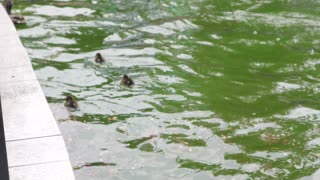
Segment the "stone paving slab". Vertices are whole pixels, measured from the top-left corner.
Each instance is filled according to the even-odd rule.
[[[7,18],[0,18],[0,24],[7,24],[12,22]],[[2,12],[0,15],[4,15]],[[0,8],[2,8],[1,6]],[[2,11],[2,10],[1,9],[1,11]]]
[[[2,30],[0,32],[0,36],[2,40],[0,43],[0,47],[4,46],[5,45],[13,42],[19,44],[21,44],[19,37],[17,35],[17,30],[16,30],[14,25],[12,24],[11,20],[9,20],[6,22],[0,23],[0,26]],[[7,16],[9,18],[6,14],[2,16],[1,10],[1,6],[0,9],[0,22],[3,19],[8,19],[4,16]],[[6,46],[9,47],[11,46]]]
[[[11,47],[17,46],[21,45],[20,44],[18,37],[16,36],[15,35],[16,32],[13,32],[9,34],[0,35],[1,40],[0,43],[0,50],[3,49],[7,49]]]
[[[9,167],[22,166],[38,164],[52,162],[61,161],[65,161],[69,160],[68,154],[65,150],[65,145],[62,136],[53,136],[51,137],[47,137],[31,139],[28,139],[20,141],[14,141],[6,142],[7,149],[7,153]]]
[[[29,66],[16,66],[18,67],[6,68],[0,68],[0,82],[1,84],[8,83],[23,81],[34,80],[36,80],[36,77],[34,73],[32,68]]]
[[[43,164],[39,164],[27,166],[23,166],[10,168],[10,180],[69,180],[74,178],[72,173],[72,169],[68,161],[62,161],[60,162],[56,162]]]
[[[49,136],[60,134],[60,131],[50,110],[46,100],[40,88],[40,86],[36,80],[31,81],[24,81],[13,83],[6,83],[0,86],[0,92],[2,96],[2,105],[4,121],[5,135],[7,141],[22,139],[32,138],[36,137]]]
[[[0,48],[0,67],[1,69],[6,68],[8,68],[20,66],[30,66],[31,68],[31,63],[25,49],[24,48],[20,46],[17,46],[13,48]],[[0,18],[1,20],[1,15]],[[0,38],[1,40],[1,36]]]

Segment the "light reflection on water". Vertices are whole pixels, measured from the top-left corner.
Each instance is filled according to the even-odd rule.
[[[319,57],[318,51],[320,43],[314,39],[319,36],[318,30],[319,18],[309,8],[314,6],[320,7],[316,2],[303,6],[297,1],[283,2],[270,0],[261,2],[247,1],[142,1],[110,0],[105,2],[77,1],[68,2],[54,1],[34,3],[22,2],[20,6],[28,21],[28,26],[19,28],[19,34],[31,57],[35,71],[65,138],[77,179],[212,179],[283,178],[291,179],[319,175],[319,128],[318,124],[320,112],[317,101],[320,77],[317,73]],[[69,111],[63,106],[66,94],[72,94],[78,98],[79,110]],[[127,74],[135,80],[134,88],[126,88],[119,85],[122,74]],[[94,64],[94,57],[97,52],[101,53],[107,62],[103,64]]]

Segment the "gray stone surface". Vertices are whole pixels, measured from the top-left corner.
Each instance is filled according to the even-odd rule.
[[[0,48],[4,49],[10,47],[14,46],[18,46],[20,44],[19,41],[18,37],[15,37],[14,35],[14,31],[12,32],[10,32],[6,34],[0,35],[1,40],[0,44]]]
[[[0,18],[0,24],[6,24],[10,23],[10,19],[8,18]],[[6,15],[4,11],[3,13],[3,8],[1,5],[0,10],[0,15],[2,16]],[[8,28],[10,28],[9,26]],[[1,32],[0,34],[1,36]]]
[[[8,16],[6,15],[2,6],[0,5],[0,40],[1,38],[0,45],[0,68],[4,68],[21,66],[26,65],[30,67],[31,67],[31,63],[27,53],[22,44],[18,36],[15,28]]]
[[[74,180],[73,172],[63,138],[49,107],[44,95],[33,71],[31,63],[27,53],[20,40],[14,26],[2,6],[0,4],[0,91],[6,141],[10,178],[16,180]]]
[[[29,59],[27,54],[25,53],[27,52],[23,53],[22,52],[26,51],[21,47],[19,46],[15,47],[12,47],[8,48],[0,47],[0,55],[1,53],[0,60],[0,68],[8,68],[20,66],[26,65],[31,66],[30,60]],[[0,15],[0,19],[2,18]],[[17,52],[21,52],[21,53],[17,53]],[[1,43],[3,43],[2,40]],[[29,61],[27,61],[28,59]]]
[[[28,166],[23,166],[10,168],[10,180],[68,180],[73,179],[73,175],[71,167],[69,162],[67,161],[63,161],[59,162],[56,162],[41,164],[32,165]]]
[[[19,66],[11,68],[0,68],[0,82],[1,84],[8,83],[24,81],[31,80],[36,80],[36,77],[31,66],[25,65],[27,66]]]
[[[6,83],[1,85],[0,88],[1,97],[4,120],[4,123],[6,139],[8,141],[38,137],[56,135],[60,134],[58,127],[46,101],[38,83],[35,79],[31,81],[24,81],[13,83]]]
[[[17,35],[17,33],[11,21],[7,23],[0,24],[1,27],[0,32],[0,54],[1,52],[0,61],[0,68],[4,68],[21,66],[26,65],[30,67],[31,67],[31,62],[26,51]],[[0,8],[0,22],[2,18],[3,19],[7,19],[8,17],[7,15],[3,15],[2,8],[3,10],[2,5]],[[5,27],[7,28],[2,28]]]
[[[6,26],[6,31],[0,31],[0,37],[3,37],[4,35],[8,35],[8,33],[14,34],[16,31],[14,26],[8,26],[7,28]],[[6,25],[11,23],[11,20],[8,18],[0,18],[0,23],[1,27],[5,27]],[[5,16],[7,14],[2,13],[2,10],[0,10],[1,11],[0,14],[1,16]],[[1,7],[0,7],[1,9],[3,8]]]
[[[37,164],[67,160],[69,159],[68,155],[65,148],[64,142],[61,136],[54,136],[50,137],[45,137],[41,138],[29,139],[21,141],[12,141],[6,143],[8,154],[8,163],[10,167],[30,165]]]

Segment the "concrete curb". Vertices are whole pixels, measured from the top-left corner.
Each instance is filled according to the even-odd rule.
[[[63,138],[46,100],[38,81],[33,71],[31,62],[26,51],[21,42],[14,26],[9,17],[6,13],[2,5],[0,5],[0,89],[4,128],[5,132],[10,180],[75,180],[69,157]]]

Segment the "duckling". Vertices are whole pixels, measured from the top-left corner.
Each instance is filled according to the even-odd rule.
[[[13,23],[17,25],[18,24],[25,24],[26,22],[23,16],[21,15],[15,14],[11,14],[10,17]]]
[[[5,0],[3,1],[3,5],[5,8],[7,13],[10,17],[10,18],[15,25],[20,24],[25,24],[26,22],[23,16],[18,14],[12,14],[11,12],[13,5],[13,1],[11,0]]]
[[[12,0],[4,0],[3,2],[3,6],[4,6],[6,10],[8,15],[12,14],[11,13],[11,11],[13,4]]]
[[[126,87],[131,87],[133,84],[134,86],[134,84],[133,80],[126,75],[123,75],[122,79],[120,84],[123,85],[128,86]]]
[[[74,97],[69,95],[69,96],[66,97],[65,107],[66,106],[67,107],[76,109],[78,106],[78,105]]]
[[[105,61],[104,59],[100,53],[96,53],[95,58],[95,62],[100,63],[106,62]]]

